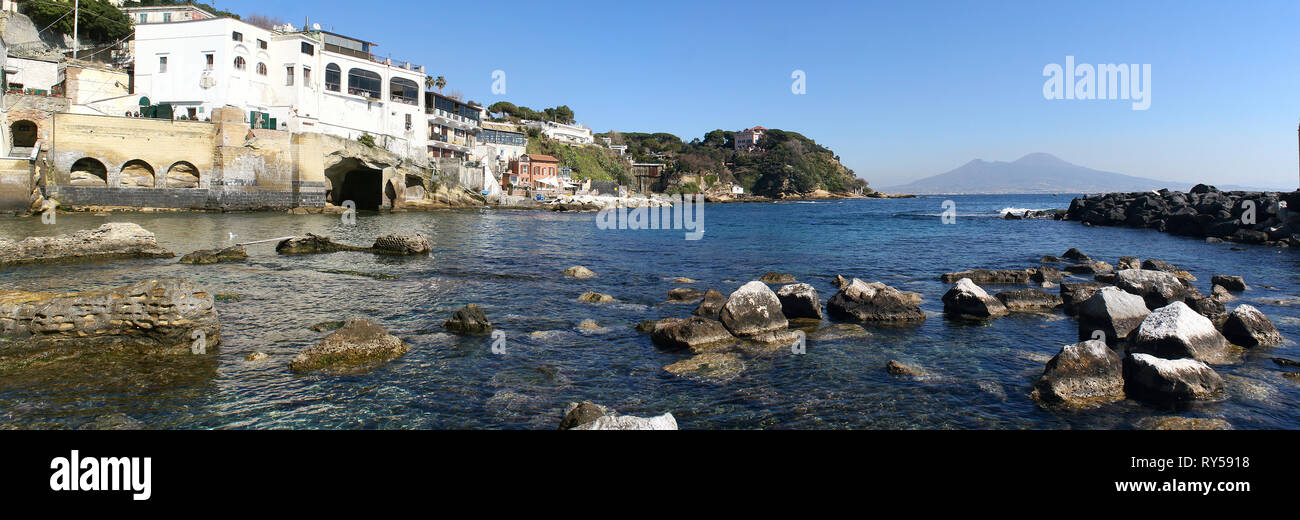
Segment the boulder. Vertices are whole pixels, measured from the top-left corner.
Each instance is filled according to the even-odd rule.
[[[595,320],[589,319],[584,319],[577,325],[577,329],[587,331],[595,331],[603,329]]]
[[[694,315],[716,320],[720,318],[720,314],[723,307],[728,301],[727,296],[715,290],[710,289],[704,294],[703,299],[693,312]]]
[[[471,303],[455,311],[452,315],[442,326],[449,331],[458,334],[484,334],[492,332],[493,326],[480,306]]]
[[[823,316],[821,304],[818,292],[810,285],[805,283],[784,285],[776,293],[781,305],[783,314],[789,319],[810,319],[821,320]]]
[[[568,430],[584,424],[590,423],[600,418],[612,414],[613,411],[604,406],[593,403],[589,401],[584,401],[580,403],[569,403],[566,408],[566,411],[559,426],[558,430]]]
[[[968,279],[977,284],[1028,284],[1031,280],[1031,275],[1035,272],[1029,269],[1019,270],[1001,270],[974,269],[970,270],[941,274],[940,280],[947,284],[955,283],[962,279]]]
[[[1236,296],[1231,293],[1228,289],[1220,285],[1214,285],[1213,287],[1211,296],[1221,303],[1235,300]]]
[[[428,238],[422,235],[400,234],[391,234],[377,238],[371,250],[377,254],[398,255],[420,255],[429,253],[432,249]]]
[[[300,372],[307,371],[349,369],[383,363],[399,357],[409,351],[409,346],[402,340],[390,334],[377,324],[367,319],[348,319],[343,327],[327,336],[292,359],[289,366],[291,370]]]
[[[1144,430],[1168,431],[1183,430],[1232,430],[1231,424],[1224,419],[1212,418],[1196,418],[1169,416],[1154,416],[1141,419],[1135,425],[1137,429]]]
[[[1283,338],[1272,322],[1261,312],[1251,305],[1243,304],[1236,307],[1228,316],[1222,327],[1222,332],[1226,339],[1237,345],[1245,347],[1268,346],[1274,346],[1282,343]]]
[[[1125,256],[1120,258],[1115,267],[1118,270],[1141,269],[1141,262],[1137,257]]]
[[[1045,255],[1040,259],[1040,263],[1063,263],[1064,261],[1063,259],[1052,255]]]
[[[1008,314],[1008,310],[1001,301],[993,297],[969,279],[963,278],[956,283],[942,298],[945,313],[951,316],[978,319],[988,319],[1000,317]]]
[[[766,284],[778,285],[785,284],[790,284],[798,282],[792,274],[785,273],[767,272],[758,280]]]
[[[899,290],[879,282],[867,283],[855,278],[828,301],[826,308],[829,315],[837,319],[877,323],[894,324],[921,322],[926,319],[926,315],[912,299]]]
[[[610,295],[591,291],[587,291],[580,295],[578,299],[583,302],[590,303],[610,303],[616,301],[615,298]]]
[[[1123,359],[1103,341],[1090,340],[1063,347],[1059,353],[1049,360],[1042,375],[1034,384],[1033,398],[1045,403],[1059,403],[1076,407],[1100,404],[1124,399]]]
[[[694,352],[701,353],[724,346],[736,339],[721,322],[697,316],[689,318],[663,322],[663,326],[657,326],[653,329],[651,338],[654,344],[664,349],[671,350],[689,349]]]
[[[1181,401],[1211,399],[1223,391],[1223,379],[1211,368],[1203,362],[1192,359],[1166,359],[1143,353],[1134,353],[1124,359],[1124,371],[1125,389],[1127,394],[1139,399],[1168,403]]]
[[[1042,286],[1046,287],[1050,286],[1051,282],[1058,282],[1062,281],[1063,277],[1061,270],[1048,266],[1040,266],[1028,269],[1030,281]]]
[[[670,290],[668,296],[668,302],[690,303],[699,301],[705,296],[705,291],[691,288],[675,288]]]
[[[1141,269],[1159,271],[1171,273],[1175,272],[1179,270],[1176,266],[1164,261],[1156,259],[1149,259],[1141,263]]]
[[[248,256],[246,249],[242,246],[237,245],[218,250],[214,249],[210,250],[198,250],[183,256],[179,261],[181,264],[202,265],[230,262],[236,262],[246,260]]]
[[[831,282],[832,286],[837,289],[841,289],[850,282],[850,280],[841,275],[836,275]]]
[[[597,274],[584,266],[578,265],[567,269],[562,273],[566,276],[578,279],[585,279],[594,278]]]
[[[1134,330],[1138,328],[1150,313],[1142,298],[1114,287],[1105,287],[1096,292],[1078,307],[1079,340],[1098,339],[1095,335],[1098,330],[1104,334],[1105,343],[1114,348]]]
[[[678,430],[677,422],[670,412],[657,417],[645,418],[633,416],[603,416],[592,422],[573,427],[571,430]]]
[[[746,368],[740,354],[732,352],[724,353],[712,352],[696,355],[687,359],[665,366],[664,370],[674,375],[707,382],[726,382],[739,376]]]
[[[1192,291],[1175,276],[1168,272],[1144,269],[1142,270],[1124,270],[1116,273],[1115,285],[1126,291],[1143,297],[1148,307],[1153,309],[1163,307],[1175,302],[1181,302],[1193,295]]]
[[[1095,282],[1062,282],[1059,288],[1063,310],[1066,315],[1076,315],[1077,311],[1078,305],[1090,298],[1097,290],[1109,285],[1105,283]]]
[[[1082,263],[1068,266],[1064,269],[1068,272],[1075,274],[1094,274],[1107,273],[1113,271],[1113,267],[1108,263],[1100,261]]]
[[[1221,300],[1210,296],[1194,296],[1188,298],[1185,302],[1190,308],[1199,314],[1209,319],[1217,325],[1221,324],[1226,317],[1226,313],[1225,308]]]
[[[155,235],[134,223],[107,223],[93,230],[82,230],[71,234],[45,237],[30,237],[17,241],[0,238],[0,266],[133,258],[170,258],[176,256],[171,252],[157,245]]]
[[[1083,253],[1078,248],[1071,248],[1062,255],[1062,258],[1079,262],[1091,262],[1092,260],[1089,256]]]
[[[330,237],[309,233],[303,236],[289,238],[278,243],[276,247],[276,253],[287,255],[294,255],[328,253],[344,251],[366,251],[366,248],[335,243]]]
[[[1197,313],[1182,302],[1176,302],[1151,312],[1129,338],[1129,351],[1150,354],[1167,359],[1190,358],[1209,363],[1223,363],[1228,361],[1230,357],[1227,341],[1209,319]]]
[[[1062,298],[1058,295],[1050,294],[1038,289],[1028,288],[997,293],[995,297],[1005,305],[1009,312],[1042,312],[1051,311],[1062,305]]]
[[[719,319],[733,335],[745,337],[787,328],[788,322],[782,311],[782,306],[778,297],[764,282],[754,281],[744,285],[731,294],[720,312]]]
[[[1245,283],[1243,277],[1239,276],[1221,275],[1214,275],[1212,278],[1212,284],[1215,286],[1220,286],[1229,291],[1236,292],[1240,292],[1248,290],[1248,287]]]
[[[922,367],[913,363],[902,362],[895,360],[890,360],[886,366],[886,370],[890,375],[906,376],[915,378],[926,377],[930,376],[930,373]]]

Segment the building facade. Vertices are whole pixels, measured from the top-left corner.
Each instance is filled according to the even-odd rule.
[[[573,144],[588,145],[594,143],[594,138],[590,129],[584,126],[578,125],[571,125],[547,121],[525,121],[524,125],[530,128],[537,128],[542,134],[549,138],[559,141]]]
[[[734,149],[738,151],[751,151],[757,148],[759,142],[767,129],[760,126],[756,126],[751,128],[745,129],[735,133],[734,142]]]
[[[179,119],[208,120],[214,109],[230,105],[244,110],[250,127],[304,133],[322,133],[355,140],[369,134],[377,146],[422,164],[427,164],[427,118],[420,89],[425,76],[423,66],[377,59],[371,52],[373,43],[319,30],[297,31],[290,26],[271,31],[229,18],[137,25],[135,47],[135,89],[141,104],[169,104]]]
[[[121,7],[119,1],[119,8],[134,24],[139,25],[159,23],[167,23],[215,18],[215,15],[193,5],[185,4],[158,6]]]
[[[463,161],[469,159],[476,142],[476,137],[480,131],[481,110],[477,107],[435,92],[424,92],[428,130],[428,141],[427,152],[430,159],[442,159],[455,158]]]
[[[538,154],[525,154],[510,162],[508,171],[502,178],[503,190],[509,194],[516,195],[528,192],[558,192],[560,185],[558,178],[559,161],[555,157]]]

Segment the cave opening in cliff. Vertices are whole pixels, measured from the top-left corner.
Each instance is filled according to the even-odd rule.
[[[382,171],[358,165],[340,174],[341,182],[335,183],[338,187],[333,194],[333,204],[340,205],[349,200],[354,201],[357,210],[367,210],[372,211],[379,210],[384,201],[383,196]]]

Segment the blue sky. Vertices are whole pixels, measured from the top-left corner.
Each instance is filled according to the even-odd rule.
[[[1294,189],[1298,183],[1297,128],[1300,117],[1300,1],[1205,2],[1163,1],[1015,2],[1011,1],[897,2],[517,2],[508,0],[443,4],[404,0],[367,4],[326,0],[218,0],[216,6],[243,14],[268,14],[302,25],[305,16],[329,30],[381,43],[376,53],[422,64],[472,101],[487,103],[503,100],[536,108],[566,104],[594,131],[665,131],[690,139],[715,128],[736,130],[755,125],[799,131],[836,151],[858,174],[879,188],[947,171],[973,159],[1012,160],[1031,152],[1047,152],[1088,167],[1160,179]],[[1122,100],[1045,100],[1043,66],[1064,63],[1067,54],[1080,63],[1151,64],[1151,107],[1139,112]],[[506,71],[506,96],[491,96],[492,70]],[[806,95],[791,94],[793,70],[806,71]]]

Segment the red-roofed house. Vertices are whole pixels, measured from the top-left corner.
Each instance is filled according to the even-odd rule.
[[[524,190],[550,192],[557,192],[560,185],[558,178],[558,159],[549,155],[533,154],[525,154],[509,162],[508,171],[502,178],[502,186],[504,191],[511,194],[520,194],[513,192]]]
[[[751,128],[745,129],[736,133],[734,139],[734,149],[738,151],[747,151],[755,149],[762,136],[767,129],[760,126],[756,126]]]

